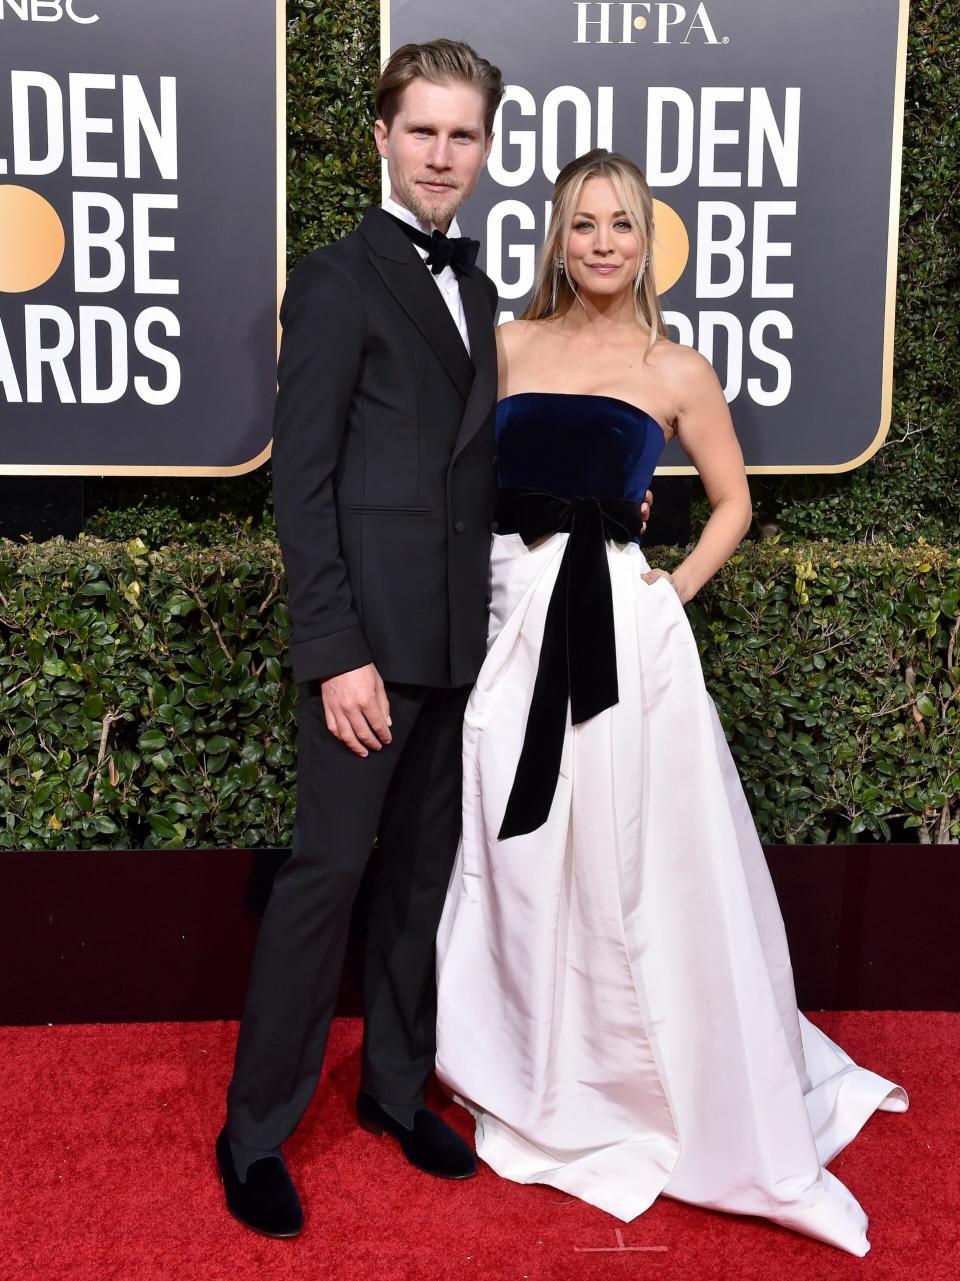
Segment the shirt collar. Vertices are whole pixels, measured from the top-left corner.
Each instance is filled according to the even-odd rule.
[[[382,206],[384,210],[424,233],[430,236],[436,228],[435,224],[422,221],[411,211],[388,195],[383,201]],[[458,237],[462,234],[455,216],[447,233],[449,237]]]

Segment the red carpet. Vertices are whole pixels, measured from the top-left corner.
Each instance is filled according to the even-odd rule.
[[[304,1198],[307,1230],[293,1242],[275,1242],[253,1236],[226,1215],[212,1155],[237,1030],[234,1023],[75,1026],[0,1029],[3,1181],[0,1221],[0,1277],[5,1281],[154,1281],[236,1281],[375,1277],[380,1281],[461,1278],[471,1281],[584,1281],[619,1276],[691,1281],[886,1279],[935,1281],[960,1276],[959,1013],[824,1013],[813,1018],[857,1060],[905,1086],[912,1102],[906,1115],[877,1114],[831,1168],[850,1187],[871,1217],[872,1252],[862,1261],[758,1220],[706,1212],[663,1198],[629,1226],[549,1188],[512,1186],[483,1166],[479,1177],[459,1186],[436,1181],[407,1167],[395,1144],[357,1130],[350,1112],[358,1074],[359,1023],[347,1019],[335,1023],[326,1072],[313,1106],[285,1151]],[[468,1133],[466,1114],[446,1103],[445,1114]]]

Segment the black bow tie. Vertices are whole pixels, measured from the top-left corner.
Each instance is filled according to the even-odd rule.
[[[466,237],[449,237],[435,229],[430,236],[392,214],[387,214],[413,243],[428,251],[426,262],[434,275],[438,275],[447,265],[451,266],[457,275],[469,275],[473,273],[480,246],[479,242]]]

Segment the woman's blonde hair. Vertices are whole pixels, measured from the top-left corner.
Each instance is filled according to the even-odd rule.
[[[637,318],[649,327],[648,353],[659,337],[668,337],[654,282],[651,253],[654,237],[653,198],[643,173],[634,163],[622,155],[601,148],[590,151],[569,163],[560,171],[555,185],[550,223],[537,270],[533,294],[520,319],[535,320],[564,315],[580,299],[567,267],[564,251],[585,182],[592,177],[608,178],[638,233],[642,246],[634,288],[634,295]]]

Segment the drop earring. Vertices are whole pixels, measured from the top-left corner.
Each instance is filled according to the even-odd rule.
[[[644,319],[641,308],[640,299],[643,278],[650,263],[650,255],[649,251],[645,256],[635,279],[634,292],[635,313],[638,320],[643,321]]]
[[[559,283],[561,275],[565,275],[564,255],[560,253],[555,256],[554,263],[554,269],[551,276],[551,296],[550,313],[555,315],[558,301],[558,293]]]

